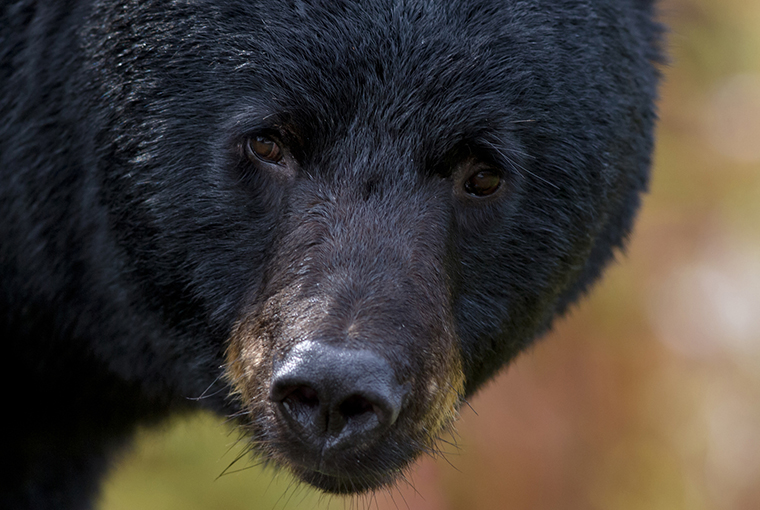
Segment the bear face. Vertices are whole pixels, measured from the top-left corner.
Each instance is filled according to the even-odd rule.
[[[69,175],[56,193],[69,197],[76,216],[65,250],[34,262],[64,274],[74,267],[86,276],[57,284],[78,298],[65,304],[75,326],[67,329],[98,370],[140,388],[142,400],[162,403],[200,394],[206,386],[226,385],[203,403],[236,417],[251,436],[251,450],[290,469],[302,479],[330,492],[363,492],[391,482],[416,456],[435,449],[436,440],[452,423],[463,400],[544,331],[594,281],[628,234],[649,174],[660,28],[652,21],[652,2],[589,2],[572,6],[548,2],[276,2],[117,2],[106,0],[80,5],[69,17],[40,16],[57,39],[71,40],[69,58],[51,63],[57,78],[29,85],[52,94],[52,102],[35,115],[59,126],[54,132],[7,131],[19,147],[40,147],[42,162],[18,148],[5,158],[25,168],[19,180],[32,183],[50,169]],[[19,192],[31,203],[42,204],[45,194],[29,184]],[[63,163],[54,147],[67,147]],[[30,283],[23,295],[39,294]],[[51,297],[47,306],[65,306]]]

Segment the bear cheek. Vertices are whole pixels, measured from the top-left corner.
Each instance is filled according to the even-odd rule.
[[[416,423],[416,435],[421,436],[425,443],[432,447],[440,434],[453,424],[458,417],[459,407],[462,401],[464,393],[465,378],[462,367],[462,359],[457,345],[452,345],[442,352],[439,360],[427,371],[428,376],[421,381],[426,385],[422,388],[423,398],[427,402],[426,412]],[[444,367],[440,372],[439,367]]]
[[[256,333],[248,321],[240,321],[235,326],[229,342],[226,356],[227,362],[226,378],[232,389],[232,395],[236,397],[248,408],[252,402],[261,401],[265,394],[265,385],[261,376],[272,370],[265,363],[267,347],[264,336]]]

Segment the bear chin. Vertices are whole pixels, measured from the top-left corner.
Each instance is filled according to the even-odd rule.
[[[401,472],[369,473],[356,476],[343,476],[324,473],[317,471],[311,471],[307,472],[298,470],[292,470],[293,474],[302,481],[315,487],[325,492],[337,495],[359,495],[368,492],[392,486],[396,483],[401,476]]]

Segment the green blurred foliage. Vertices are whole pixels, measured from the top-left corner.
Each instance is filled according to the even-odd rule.
[[[135,447],[123,456],[103,492],[100,510],[155,509],[162,510],[348,508],[435,510],[485,509],[754,510],[760,507],[760,96],[760,3],[755,0],[670,0],[662,3],[663,18],[671,28],[669,39],[671,63],[665,70],[654,179],[629,250],[590,297],[557,325],[553,333],[527,353],[470,402],[459,422],[456,448],[443,460],[424,459],[400,488],[363,499],[326,498],[283,475],[255,467],[255,460],[237,462],[245,469],[220,476],[239,453],[238,436],[217,418],[205,416],[169,424],[165,429],[140,431]]]
[[[159,429],[145,429],[138,432],[136,444],[122,456],[115,474],[107,483],[101,501],[100,508],[111,510],[157,509],[207,510],[211,509],[248,510],[255,508],[277,509],[320,508],[327,510],[331,508],[328,498],[295,482],[286,472],[266,471],[248,456],[238,459],[244,452],[245,437],[214,415],[200,414],[190,418],[177,419]]]

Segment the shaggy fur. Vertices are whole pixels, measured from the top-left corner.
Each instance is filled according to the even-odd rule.
[[[225,0],[0,0],[0,329],[6,362],[2,385],[9,399],[1,492],[2,508],[89,508],[110,454],[127,440],[135,426],[199,405],[240,418],[255,450],[329,492],[361,492],[390,482],[452,423],[460,403],[545,330],[595,281],[627,236],[647,182],[652,148],[660,36],[650,0],[483,0],[444,2],[413,0]],[[357,443],[325,464],[305,453],[316,444],[285,427],[269,395],[276,364],[304,340],[380,355],[407,393],[396,423],[363,451]],[[274,142],[284,156],[277,162],[254,158],[246,149],[258,136]],[[470,193],[472,177],[482,170],[498,177],[498,190],[481,197]]]

